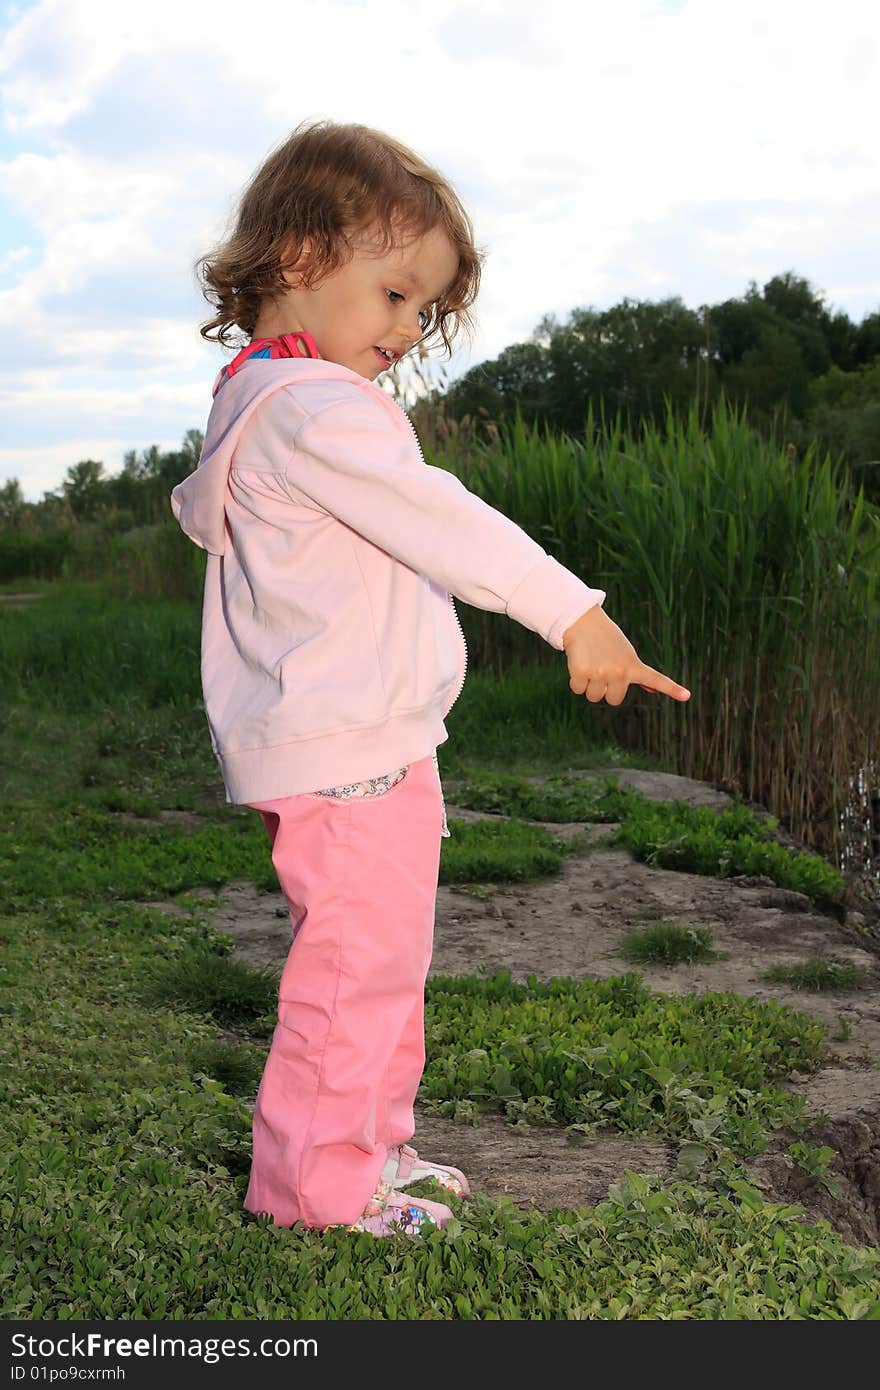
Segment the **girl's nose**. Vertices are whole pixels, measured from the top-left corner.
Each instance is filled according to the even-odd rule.
[[[405,321],[401,330],[403,337],[408,341],[401,347],[401,351],[407,351],[422,335],[422,329],[417,311],[413,317]]]

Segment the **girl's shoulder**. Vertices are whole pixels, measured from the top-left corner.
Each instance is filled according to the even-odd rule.
[[[384,425],[393,430],[400,429],[409,432],[408,416],[390,395],[372,382],[353,373],[341,374],[346,369],[340,369],[340,375],[312,376],[298,375],[284,386],[283,391],[274,394],[277,410],[287,415],[288,420],[295,417],[303,424],[326,412],[329,424],[348,415],[361,417],[374,428]]]
[[[383,447],[382,441],[411,439],[412,431],[408,417],[386,392],[345,369],[308,373],[294,370],[298,367],[327,368],[333,363],[266,361],[248,365],[230,380],[220,392],[235,415],[246,410],[250,418],[239,427],[236,448],[236,465],[239,470],[276,473],[285,470],[292,451],[303,444],[322,453]],[[262,369],[259,383],[247,379],[250,372]]]

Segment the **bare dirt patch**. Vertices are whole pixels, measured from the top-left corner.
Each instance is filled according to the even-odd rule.
[[[513,980],[606,977],[635,969],[651,988],[667,993],[733,991],[763,1000],[775,999],[821,1020],[828,1028],[823,1066],[816,1074],[789,1082],[788,1088],[807,1097],[814,1123],[804,1136],[781,1131],[766,1152],[749,1165],[767,1200],[799,1202],[811,1220],[824,1216],[846,1238],[859,1243],[880,1243],[880,962],[875,935],[861,913],[819,912],[810,898],[761,878],[719,879],[644,865],[622,848],[589,847],[565,859],[559,876],[527,884],[480,889],[439,886],[431,976],[509,971]],[[510,1127],[501,1116],[483,1116],[475,1127],[418,1111],[414,1145],[434,1161],[453,1163],[467,1172],[473,1190],[545,1211],[596,1204],[626,1171],[669,1174],[674,1168],[679,1145],[606,1131],[574,1146],[553,1126]],[[290,944],[290,922],[282,893],[261,894],[249,883],[235,882],[222,890],[211,920],[234,938],[236,958],[281,970]],[[626,932],[660,920],[710,928],[719,959],[669,967],[631,965],[620,953]],[[866,985],[852,993],[806,993],[760,979],[770,964],[790,962],[813,952],[829,953],[866,969]],[[722,809],[731,800],[720,788],[670,774],[613,768],[580,774],[592,780],[610,773],[652,799],[675,800]],[[833,1199],[821,1182],[793,1166],[785,1151],[793,1138],[839,1150],[828,1173],[840,1195]],[[500,819],[446,802],[452,836],[456,820]],[[583,825],[545,823],[546,830],[562,839],[584,833]],[[612,826],[591,826],[590,840],[601,840]]]

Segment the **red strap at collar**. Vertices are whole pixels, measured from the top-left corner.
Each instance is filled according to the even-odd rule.
[[[299,331],[275,337],[255,339],[240,351],[236,356],[225,368],[225,376],[233,376],[247,360],[256,353],[264,353],[268,348],[268,355],[271,359],[301,357],[320,359],[320,353],[312,335],[305,332]]]

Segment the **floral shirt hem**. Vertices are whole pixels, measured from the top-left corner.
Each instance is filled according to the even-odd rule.
[[[408,764],[393,772],[359,782],[321,790],[312,794],[340,799],[359,798],[377,796],[386,792],[400,781],[408,770]],[[448,827],[444,799],[443,806],[441,836],[445,838],[452,837]],[[439,774],[439,764],[436,751],[433,756],[434,765]]]

